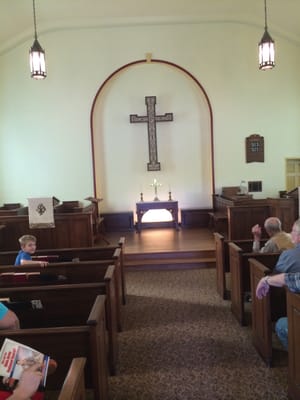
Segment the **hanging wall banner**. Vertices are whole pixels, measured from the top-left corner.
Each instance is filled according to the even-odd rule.
[[[55,226],[54,220],[53,199],[52,197],[48,198],[29,198],[28,200],[29,228],[54,228]]]

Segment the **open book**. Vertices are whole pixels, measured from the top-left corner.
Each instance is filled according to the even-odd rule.
[[[42,366],[42,379],[39,391],[43,392],[45,388],[48,366],[50,357],[42,353],[27,346],[7,338],[6,338],[0,351],[0,399],[6,399],[5,394],[6,392],[9,396],[15,387],[23,371],[36,363],[41,364]],[[33,399],[41,398],[32,396]]]

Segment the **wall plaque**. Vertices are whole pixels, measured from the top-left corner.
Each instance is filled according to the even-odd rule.
[[[261,136],[257,134],[253,134],[246,138],[246,161],[247,163],[254,162],[264,162],[264,138]]]

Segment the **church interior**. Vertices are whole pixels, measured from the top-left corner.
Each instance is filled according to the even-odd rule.
[[[271,295],[260,303],[255,297],[255,286],[260,278],[271,271],[280,255],[260,258],[253,255],[251,227],[257,223],[263,226],[266,218],[274,216],[281,220],[283,230],[291,232],[294,221],[299,217],[300,149],[300,84],[298,64],[300,60],[300,3],[293,0],[216,0],[156,1],[117,0],[109,3],[102,0],[1,0],[0,11],[0,296],[24,303],[38,295],[44,305],[43,310],[20,310],[21,330],[32,329],[28,337],[16,334],[13,338],[41,350],[57,360],[59,366],[46,387],[45,400],[194,400],[300,399],[300,349],[297,338],[300,328],[300,301],[297,295],[285,295],[280,311],[289,317],[289,352],[283,350],[274,332],[274,323],[279,314],[272,306]],[[22,274],[13,264],[19,247],[18,238],[30,233],[37,238],[37,256],[50,262],[45,272],[36,266],[27,266]],[[75,377],[87,390],[69,389],[69,381],[61,390],[71,360],[80,357],[83,361],[84,377]],[[62,329],[63,318],[68,320],[68,333],[73,339],[51,336],[51,329]],[[80,297],[66,287],[72,284],[91,297],[83,307],[78,302]],[[67,316],[52,312],[60,300]],[[85,341],[72,328],[76,321],[86,336]],[[36,334],[37,318],[45,332]],[[63,276],[65,281],[54,284],[53,277]],[[88,340],[95,348],[95,356],[87,344]],[[72,309],[79,309],[77,320]],[[0,333],[0,344],[7,333]]]

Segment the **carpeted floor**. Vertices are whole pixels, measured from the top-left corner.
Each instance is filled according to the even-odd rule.
[[[215,291],[215,269],[159,271],[147,271],[127,272],[128,303],[124,308],[124,330],[119,335],[120,351],[118,375],[110,378],[110,400],[269,400],[287,400],[287,375],[286,356],[272,370],[266,367],[251,344],[251,331],[249,327],[240,327],[231,314],[229,302],[221,300]]]

